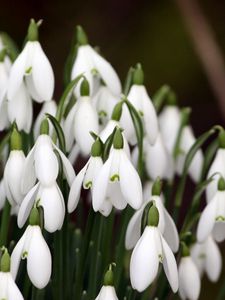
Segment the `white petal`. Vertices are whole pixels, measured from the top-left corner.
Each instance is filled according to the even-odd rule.
[[[97,177],[102,166],[103,166],[103,162],[101,157],[90,157],[88,167],[86,173],[84,177],[83,184],[83,188],[86,189],[92,186],[94,181]]]
[[[164,256],[163,261],[163,265],[166,276],[174,293],[176,293],[178,289],[178,273],[176,261],[174,256],[170,248],[162,236],[162,243]]]
[[[25,194],[34,186],[36,179],[36,177],[34,165],[34,159],[35,145],[30,151],[27,156],[24,163],[24,168],[21,180],[21,190],[23,194]]]
[[[100,209],[103,204],[106,197],[110,174],[111,164],[112,159],[109,155],[109,157],[102,167],[100,171],[98,176],[93,184],[93,191],[92,196],[93,198],[92,202],[94,211],[96,211],[100,210]]]
[[[44,227],[47,231],[51,233],[57,231],[55,230],[60,230],[63,224],[65,213],[65,208],[64,199],[62,194],[59,188],[56,183],[49,187],[43,187],[42,190],[40,197],[40,204],[43,208],[44,212]]]
[[[152,145],[154,144],[157,138],[159,129],[158,128],[158,124],[157,115],[155,109],[151,100],[148,95],[146,90],[144,86],[143,85],[142,94],[143,111],[144,117],[143,115],[144,121],[144,125],[147,137],[149,141]]]
[[[2,272],[0,272],[0,299],[7,299],[7,294],[8,278],[8,273]]]
[[[223,222],[216,222],[214,227],[213,230],[213,235],[214,239],[218,242],[221,242],[225,240],[225,223]]]
[[[33,80],[33,89],[34,87],[36,93],[31,96],[38,102],[48,101],[52,99],[54,88],[54,76],[52,68],[48,59],[43,51],[41,46],[39,42],[38,41],[36,42],[32,42],[35,43],[35,50],[32,59],[32,65],[31,76]],[[35,96],[37,95],[38,97]]]
[[[112,210],[112,206],[113,207],[110,201],[109,200],[105,200],[99,211],[103,216],[108,217],[110,214]]]
[[[180,262],[178,271],[179,275],[179,293],[180,295],[180,290],[181,288],[182,292],[181,298],[185,300],[186,298],[192,300],[197,300],[199,296],[200,292],[200,284],[201,286],[200,277],[198,271],[190,256],[186,257],[182,257]]]
[[[99,294],[96,299],[99,300],[118,300],[115,290],[116,289],[112,286],[103,286],[101,289]]]
[[[68,212],[71,213],[75,210],[78,204],[78,202],[80,198],[81,189],[85,173],[87,168],[87,163],[83,168],[77,175],[71,186],[71,187],[68,200]]]
[[[163,234],[167,242],[174,253],[175,253],[178,251],[179,245],[179,237],[177,229],[173,219],[172,218],[169,214],[166,209],[164,209],[165,227],[164,234]]]
[[[8,273],[8,296],[7,300],[22,300],[24,299],[20,291],[14,281],[12,277],[11,273]]]
[[[24,74],[25,74],[26,68],[27,53],[29,47],[28,42],[25,47],[21,53],[19,55],[14,63],[11,69],[9,80],[8,93],[8,99],[10,100],[15,97],[22,83]]]
[[[10,122],[12,123],[15,121],[19,130],[24,130],[25,132],[29,133],[31,126],[32,119],[33,113],[32,103],[31,99],[26,90],[26,86],[22,83],[16,93],[14,97],[11,98],[8,102],[8,114]]]
[[[122,196],[120,185],[118,181],[113,182],[109,181],[108,186],[107,192],[107,196],[106,200],[110,200],[110,201],[115,208],[119,210],[123,210],[127,206],[127,202],[123,195]]]
[[[93,143],[93,139],[90,133],[92,131],[97,134],[98,132],[98,116],[96,111],[91,102],[89,97],[81,97],[79,100],[77,109],[75,113],[74,120],[74,135],[77,142],[81,150],[84,155],[88,155],[90,153],[91,147]]]
[[[125,246],[127,250],[129,250],[133,248],[135,246],[141,235],[141,222],[143,210],[143,208],[134,213],[134,214],[130,220],[127,227],[125,239]]]
[[[222,265],[222,257],[218,246],[211,236],[207,239],[206,256],[206,271],[209,278],[212,282],[216,282],[218,279],[221,273]]]
[[[95,66],[97,70],[100,74],[102,78],[105,83],[110,89],[113,93],[118,94],[122,93],[121,92],[121,84],[118,76],[113,68],[109,62],[107,61],[94,50],[95,49],[90,48],[90,50],[94,63]]]
[[[38,192],[40,185],[40,183],[37,183],[27,194],[23,200],[19,209],[17,221],[18,227],[21,228],[23,227],[27,219],[35,202]]]
[[[63,167],[63,171],[68,182],[69,186],[71,186],[75,178],[75,172],[72,165],[68,159],[62,151],[53,143],[52,143],[54,148],[56,149],[59,154],[62,161]]]
[[[13,250],[13,251],[11,255],[11,260],[10,271],[14,279],[16,278],[20,263],[22,255],[24,250],[24,246],[26,239],[26,237],[30,229],[30,226],[27,227],[27,228],[20,239],[17,243]]]
[[[50,137],[44,134],[40,135],[36,143],[35,152],[34,154],[35,168],[36,175],[37,177],[43,185],[50,185],[54,183],[58,175],[59,170],[58,161],[56,156],[53,150],[52,143]]]
[[[122,150],[121,154],[120,167],[119,173],[120,179],[120,183],[121,191],[123,195],[126,200],[134,209],[138,209],[141,207],[142,203],[142,187],[140,179],[137,172],[129,160],[124,152]]]
[[[199,242],[202,242],[208,237],[212,230],[215,222],[216,212],[216,205],[217,203],[214,198],[207,206],[206,206],[202,213],[198,224],[197,233],[197,238]]]
[[[155,279],[158,272],[159,263],[157,250],[155,243],[155,228],[151,227],[146,227],[141,237],[135,247],[132,253],[130,264],[130,276],[132,287],[140,292],[144,291]]]
[[[43,237],[39,226],[34,226],[32,239],[30,242],[30,246],[28,250],[27,263],[27,269],[28,275],[30,279],[34,286],[40,289],[44,288],[48,283],[50,279],[52,265],[51,254],[47,245]]]

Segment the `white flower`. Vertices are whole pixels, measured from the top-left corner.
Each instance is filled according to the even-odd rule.
[[[225,238],[225,190],[218,190],[212,199],[207,205],[203,211],[200,217],[197,230],[197,238],[199,242],[203,242],[212,232],[214,239],[218,242],[222,242]]]
[[[137,243],[141,236],[141,230],[142,216],[145,208],[150,202],[154,201],[157,208],[159,212],[159,222],[158,227],[160,231],[169,245],[173,252],[177,252],[179,245],[179,238],[176,226],[173,220],[164,206],[160,196],[152,195],[151,194],[150,201],[145,202],[139,210],[134,213],[128,224],[125,239],[125,245],[128,250],[133,248]]]
[[[154,145],[151,145],[145,137],[144,142],[144,152],[146,164],[145,163],[146,169],[146,170],[151,179],[154,180],[158,177],[168,179],[172,179],[172,178],[174,174],[174,169],[172,157],[170,155],[164,144],[160,133],[159,133],[155,143]]]
[[[0,299],[9,300],[22,300],[24,299],[20,291],[17,286],[12,277],[12,274],[9,272],[0,272]]]
[[[15,98],[23,82],[25,82],[27,88],[31,97],[38,102],[48,101],[52,99],[54,87],[54,76],[52,68],[48,59],[42,49],[40,44],[37,40],[33,40],[27,42],[24,48],[15,61],[12,66],[9,79],[8,94],[8,99],[11,100]],[[38,24],[36,24],[32,20],[29,26],[33,26],[33,29],[37,31]]]
[[[23,82],[22,82],[18,88],[16,92],[12,97],[8,99],[8,117],[10,122],[12,123],[15,121],[19,130],[24,130],[27,134],[28,132],[29,134],[32,123],[33,112],[32,101],[29,95]]]
[[[153,104],[148,94],[144,85],[140,85],[134,84],[131,88],[127,97],[128,99],[135,108],[139,114],[142,119],[145,132],[146,136],[152,146],[155,142],[157,138],[158,132],[158,124],[157,115]],[[124,107],[123,114],[122,112],[121,124],[122,126],[125,130],[125,136],[126,134],[126,129],[128,133],[128,142],[132,136],[135,136],[135,131],[132,120],[130,115],[127,117],[123,123],[123,115],[127,113],[129,114],[128,109]]]
[[[30,151],[27,157],[26,157],[24,169],[22,177],[22,192],[25,194],[30,190],[35,183],[36,179],[37,178],[43,186],[50,186],[55,183],[58,175],[59,169],[59,165],[57,157],[53,150],[55,150],[58,152],[63,164],[63,171],[70,186],[74,180],[75,174],[74,169],[69,161],[61,150],[56,146],[48,135],[42,133],[38,138],[34,146]]]
[[[69,213],[73,212],[76,208],[79,201],[82,185],[84,189],[88,189],[92,187],[95,180],[103,164],[102,158],[98,156],[91,156],[87,163],[86,164],[77,175],[74,180],[72,185],[71,188],[68,201],[68,211]]]
[[[208,203],[210,202],[217,191],[218,179],[219,181],[220,176],[221,176],[225,177],[225,149],[221,148],[219,148],[216,153],[215,157],[211,165],[207,175],[207,178],[209,178],[214,174],[216,174],[213,177],[214,180],[207,185],[206,192],[206,198]],[[217,174],[214,173],[219,173]]]
[[[31,211],[31,210],[35,203],[37,207],[39,206],[43,207],[44,217],[44,227],[47,231],[51,233],[61,229],[63,224],[65,213],[65,205],[63,196],[59,187],[56,182],[49,186],[45,186],[38,183],[28,192],[21,205],[19,209],[17,222],[19,227],[22,228],[24,225]]]
[[[98,123],[98,116],[96,110],[93,105],[89,96],[81,96],[76,103],[69,113],[65,121],[64,127],[67,146],[68,152],[71,148],[75,139],[81,151],[85,155],[89,155],[93,141],[93,139],[90,133],[92,131],[97,134],[99,130]]]
[[[155,279],[157,275],[159,267],[159,263],[162,263],[167,278],[174,293],[178,290],[178,275],[176,262],[173,254],[170,248],[167,243],[162,236],[160,231],[157,227],[153,226],[146,226],[144,231],[141,237],[135,247],[132,253],[130,265],[130,273],[131,283],[132,287],[140,292],[144,291]]]
[[[191,257],[190,256],[186,256],[181,258],[178,269],[179,279],[179,294],[182,300],[188,299],[192,300],[196,300],[199,298],[201,282],[198,270]]]
[[[40,227],[37,225],[33,226],[29,225],[21,238],[16,245],[12,253],[11,258],[11,272],[14,278],[16,277],[21,259],[27,258],[27,272],[30,279],[34,286],[40,289],[44,288],[48,283],[50,279],[51,274],[52,264],[51,254],[47,244],[44,239],[42,235]]]
[[[220,275],[222,267],[222,257],[218,246],[212,237],[213,236],[209,236],[205,241],[206,242],[200,243],[196,242],[191,248],[191,256],[198,269],[201,277],[205,271],[208,277],[212,282],[216,282],[218,279]]]
[[[23,151],[21,150],[12,150],[9,155],[4,171],[4,185],[6,196],[11,205],[14,206],[21,203],[23,199],[24,196],[21,190],[21,178],[23,171],[25,163],[25,156]]]
[[[135,209],[141,208],[142,200],[142,188],[140,179],[135,169],[128,158],[124,150],[121,145],[116,149],[114,146],[111,151],[108,158],[101,168],[97,177],[93,185],[93,207],[95,211],[99,211],[106,200],[111,202],[114,207],[120,210],[125,208],[128,202],[128,204]],[[116,130],[115,137],[117,133],[120,134],[120,139],[124,140],[123,139],[119,129]]]
[[[177,138],[178,133],[180,126],[180,112],[177,106],[173,105],[168,105],[163,108],[163,109],[159,116],[159,122],[160,130],[162,135],[163,141],[167,149],[172,156],[174,149]]]
[[[110,63],[97,53],[91,46],[86,44],[87,45],[81,45],[78,49],[76,58],[72,69],[71,78],[72,79],[76,78],[78,75],[82,74],[86,77],[90,84],[91,96],[95,90],[95,80],[96,76],[100,76],[99,80],[102,79],[107,87],[111,90],[112,93],[119,95],[121,91],[121,85],[118,76],[113,68]],[[77,95],[79,96],[79,85],[75,90]]]
[[[97,300],[118,300],[118,298],[116,294],[115,289],[113,286],[107,286],[103,285],[100,291],[98,296],[94,299]]]
[[[93,98],[93,103],[96,108],[97,111],[100,119],[104,126],[108,120],[110,120],[113,110],[115,106],[118,102],[119,101],[119,97],[118,95],[114,95],[107,86],[101,86],[96,94]]]
[[[49,100],[51,101],[44,102],[42,107],[35,121],[34,128],[34,135],[35,139],[37,139],[40,132],[40,129],[41,123],[45,117],[46,112],[47,113],[55,117],[57,109],[57,105],[55,101],[53,100]],[[48,124],[50,125],[50,130],[49,128],[50,135],[52,132],[52,128],[53,128],[52,124]]]
[[[180,149],[176,162],[176,168],[179,175],[182,175],[183,170],[186,157],[186,156],[190,149],[192,147],[196,140],[194,136],[193,132],[190,126],[185,126],[182,131],[180,143],[179,147]],[[188,171],[191,177],[194,182],[198,182],[200,178],[203,164],[203,154],[201,149],[199,149],[196,153],[189,167],[189,171]]]

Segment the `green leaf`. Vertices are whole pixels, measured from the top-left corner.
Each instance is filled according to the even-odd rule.
[[[59,146],[61,150],[65,153],[66,153],[65,138],[62,128],[56,118],[49,114],[46,114],[46,116],[51,122],[54,128],[58,138],[59,142]]]
[[[206,174],[208,170],[216,151],[217,151],[218,147],[218,141],[216,138],[208,147],[205,152],[204,159],[203,167],[201,177],[202,179],[206,177]]]
[[[126,77],[124,86],[123,91],[124,95],[127,96],[129,92],[130,88],[132,84],[133,74],[135,69],[132,67],[131,66],[128,72]]]
[[[11,37],[6,33],[5,32],[1,32],[0,35],[1,40],[2,38],[3,43],[7,50],[7,52],[11,60],[14,61],[17,57],[19,53],[19,51],[18,47]]]
[[[116,130],[116,126],[113,131],[107,139],[104,144],[103,156],[103,160],[106,161],[109,155],[110,150],[112,146],[114,137]]]
[[[56,120],[57,118],[58,122],[62,122],[61,121],[64,115],[65,111],[65,107],[69,101],[71,95],[74,89],[77,85],[79,81],[83,76],[84,75],[80,74],[73,80],[68,84],[60,99],[56,115]]]
[[[159,88],[153,96],[152,99],[153,99],[153,103],[155,107],[157,114],[161,109],[162,107],[165,102],[169,92],[172,89],[167,85],[163,85],[163,86]]]

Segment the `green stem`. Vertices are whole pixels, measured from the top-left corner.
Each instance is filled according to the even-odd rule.
[[[8,231],[10,220],[10,211],[11,207],[9,203],[6,198],[6,200],[2,213],[1,221],[0,236],[0,247],[5,246],[7,245]]]

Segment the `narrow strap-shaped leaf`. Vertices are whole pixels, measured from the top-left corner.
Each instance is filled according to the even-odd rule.
[[[130,88],[132,84],[133,75],[134,71],[134,68],[132,67],[131,66],[128,72],[126,77],[124,86],[123,91],[124,95],[127,96],[129,92]]]
[[[155,107],[157,114],[160,111],[164,103],[165,102],[169,92],[172,89],[167,85],[163,85],[163,86],[159,88],[153,96],[152,99],[153,99],[153,103]]]
[[[62,128],[56,118],[49,114],[46,114],[46,116],[51,122],[54,128],[58,138],[59,142],[60,149],[65,153],[66,151],[65,142],[65,138]]]

